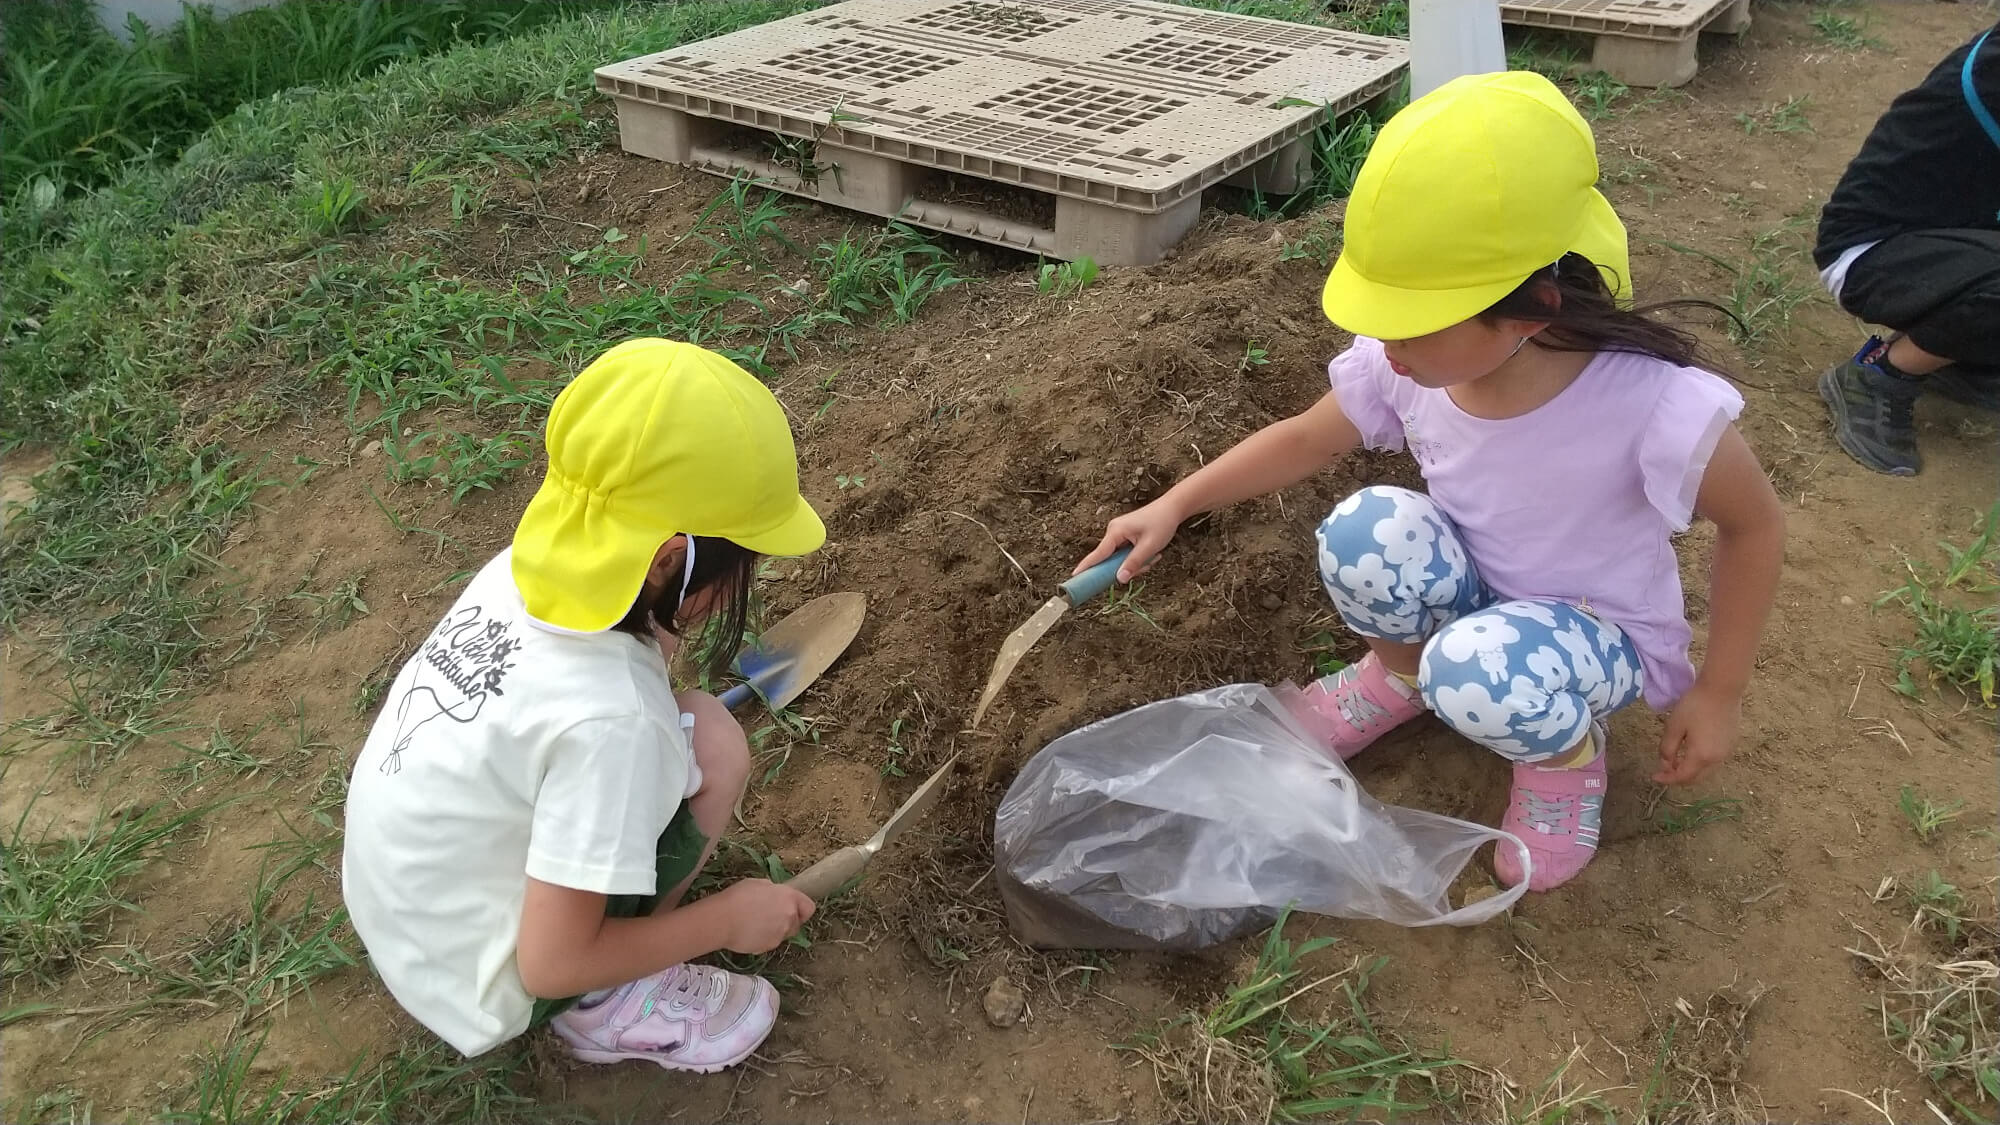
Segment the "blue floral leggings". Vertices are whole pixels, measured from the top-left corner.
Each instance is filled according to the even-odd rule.
[[[1323,585],[1346,624],[1360,636],[1406,644],[1423,642],[1418,685],[1426,704],[1452,730],[1517,762],[1540,762],[1577,746],[1592,724],[1640,697],[1643,675],[1635,647],[1620,629],[1575,606],[1556,600],[1502,601],[1486,587],[1451,521],[1428,496],[1401,488],[1378,486],[1364,489],[1341,502],[1316,531]]]

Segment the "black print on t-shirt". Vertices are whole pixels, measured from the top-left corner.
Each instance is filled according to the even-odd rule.
[[[411,686],[396,703],[397,736],[379,769],[386,774],[399,773],[402,755],[420,727],[441,715],[463,724],[476,720],[488,696],[502,696],[501,684],[514,665],[509,659],[522,645],[507,621],[484,619],[482,607],[476,605],[459,608],[440,623],[417,654],[418,666]]]

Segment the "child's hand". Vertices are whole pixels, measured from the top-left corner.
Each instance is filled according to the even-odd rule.
[[[1103,538],[1095,549],[1076,565],[1073,573],[1079,573],[1114,554],[1122,545],[1130,544],[1133,551],[1116,576],[1119,582],[1128,582],[1149,570],[1159,554],[1173,538],[1184,517],[1176,505],[1163,496],[1148,505],[1110,520]]]
[[[751,955],[768,952],[792,936],[815,911],[815,903],[795,888],[752,877],[733,884],[714,896],[727,921],[728,934],[723,947],[731,951]]]
[[[1728,757],[1737,738],[1741,709],[1741,694],[1703,685],[1698,682],[1673,709],[1668,718],[1659,751],[1662,766],[1652,779],[1661,785],[1683,785],[1699,780]]]

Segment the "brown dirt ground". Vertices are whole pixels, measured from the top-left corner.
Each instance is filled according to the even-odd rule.
[[[1165,1112],[1149,1068],[1111,1045],[1218,991],[1251,954],[1239,944],[1188,957],[1032,955],[1007,939],[989,869],[991,811],[1018,763],[1057,734],[1132,705],[1220,682],[1306,675],[1305,644],[1332,623],[1311,566],[1310,527],[1357,484],[1415,478],[1407,460],[1363,455],[1294,490],[1195,522],[1146,581],[1138,601],[1155,620],[1085,611],[1060,624],[1022,664],[979,736],[961,733],[995,648],[1116,514],[1324,389],[1323,364],[1345,341],[1317,315],[1318,265],[1276,262],[1279,241],[1303,233],[1213,212],[1171,262],[1112,272],[1073,301],[1037,297],[1028,266],[968,248],[967,268],[987,278],[934,303],[912,329],[858,335],[787,363],[777,389],[797,421],[805,488],[829,519],[831,544],[812,559],[777,565],[765,592],[775,613],[832,589],[867,592],[871,616],[848,656],[799,705],[820,732],[746,801],[744,829],[796,867],[865,834],[927,769],[961,746],[971,757],[932,819],[880,860],[869,882],[778,967],[797,976],[780,1026],[753,1066],[716,1078],[673,1076],[639,1065],[584,1069],[537,1050],[537,1094],[606,1116],[703,1120],[1159,1120]],[[1817,299],[1762,351],[1731,354],[1750,398],[1743,426],[1786,498],[1791,555],[1735,760],[1694,795],[1739,797],[1743,817],[1677,836],[1655,831],[1651,751],[1661,720],[1640,710],[1619,717],[1603,854],[1575,884],[1525,902],[1512,923],[1433,932],[1306,918],[1297,931],[1341,937],[1324,958],[1387,954],[1376,993],[1388,1024],[1534,1089],[1580,1046],[1570,1079],[1630,1106],[1679,1003],[1722,1014],[1727,1034],[1676,1059],[1732,1088],[1757,1117],[1874,1120],[1853,1097],[1886,1089],[1897,1118],[1922,1113],[1923,1084],[1882,1040],[1870,984],[1847,953],[1857,923],[1893,929],[1894,909],[1869,901],[1883,877],[1935,868],[1966,886],[1991,872],[1992,844],[1962,830],[1921,848],[1895,810],[1899,785],[1993,805],[1992,716],[1950,700],[1914,707],[1888,690],[1907,619],[1869,606],[1940,539],[1960,539],[1995,495],[1992,422],[1947,405],[1923,411],[1926,473],[1914,481],[1873,476],[1847,461],[1829,440],[1812,377],[1858,337],[1852,321]],[[358,574],[372,613],[318,635],[302,612],[271,621],[275,637],[188,702],[188,714],[255,738],[278,762],[140,880],[112,945],[54,993],[19,995],[76,1009],[119,1003],[127,986],[106,960],[124,942],[162,950],[240,909],[266,842],[343,775],[369,721],[355,706],[363,684],[393,670],[452,597],[444,580],[500,548],[534,483],[528,475],[453,509],[431,492],[387,486],[378,460],[328,410],[288,417],[248,441],[281,465],[304,453],[327,464],[300,487],[272,490],[222,552],[246,606],[283,596],[312,566],[317,590]],[[1986,17],[1975,6],[1900,4],[1873,11],[1879,52],[1827,52],[1795,8],[1763,7],[1745,43],[1710,50],[1693,85],[1598,126],[1613,197],[1632,230],[1635,276],[1644,295],[1718,295],[1731,277],[1667,241],[1743,261],[1752,236],[1815,209],[1880,108]],[[66,1087],[88,1094],[101,1116],[156,1108],[230,1018],[184,1007],[105,1027],[88,1014],[31,1020],[5,1030],[5,1097]],[[564,245],[574,232],[531,215],[548,209],[670,242],[713,194],[715,183],[614,152],[556,174],[467,236],[413,235],[472,277]],[[260,1068],[328,1076],[414,1032],[363,968],[336,975],[276,1015]],[[1490,822],[1504,805],[1504,765],[1425,722],[1362,758],[1357,774],[1378,798]],[[0,808],[11,822],[43,775],[36,818],[78,827],[96,810],[155,800],[178,750],[155,739],[93,773],[55,769],[60,743],[22,750]],[[1029,987],[1030,1017],[1011,1031],[987,1027],[978,998],[1003,972]],[[53,686],[16,641],[6,666],[15,716],[46,708]],[[1736,121],[1804,92],[1814,132],[1749,135]],[[1691,601],[1700,616],[1708,540],[1697,532],[1683,551]],[[850,218],[807,207],[789,230],[804,240],[846,227]],[[368,492],[464,547],[391,529]],[[899,718],[909,780],[882,778],[890,729]],[[1238,369],[1252,340],[1271,363]]]

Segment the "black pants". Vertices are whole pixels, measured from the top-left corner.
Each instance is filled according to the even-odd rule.
[[[1924,351],[1950,360],[1967,374],[2000,374],[2000,230],[1926,230],[1893,236],[1865,252],[1849,267],[1839,300],[1845,310],[1866,322],[1902,332]]]

